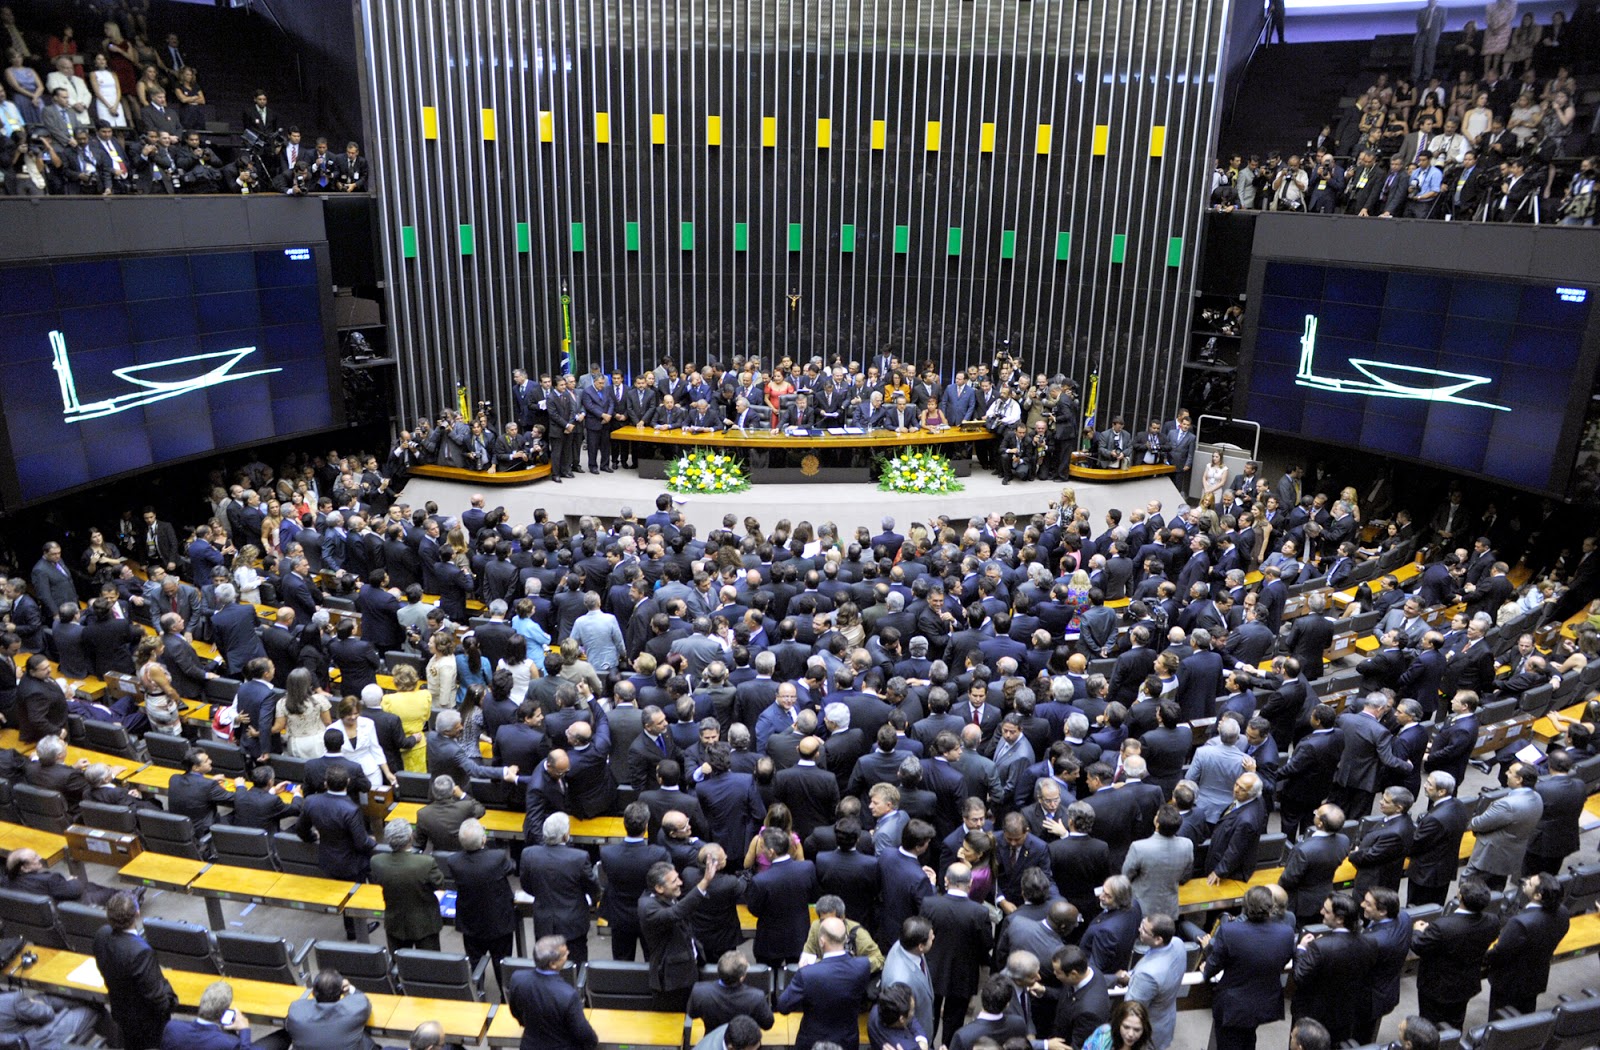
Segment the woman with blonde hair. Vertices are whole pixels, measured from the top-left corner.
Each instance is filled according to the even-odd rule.
[[[261,564],[261,552],[254,544],[247,544],[236,554],[232,575],[241,603],[255,605],[261,602],[260,588],[263,581],[259,571]]]
[[[579,643],[570,637],[561,641],[559,651],[563,661],[563,667],[558,673],[558,677],[574,683],[585,682],[594,696],[600,696],[603,691],[603,686],[596,670],[587,660]]]
[[[790,845],[789,857],[798,860],[805,858],[801,841],[793,830],[792,812],[784,803],[774,802],[768,808],[763,823],[751,840],[744,859],[744,870],[764,871],[771,866],[771,860],[763,855],[761,848],[764,832],[770,828],[777,828],[789,835]]]
[[[144,700],[144,709],[152,730],[175,735],[181,732],[180,722],[183,702],[176,690],[167,671],[158,658],[162,650],[162,642],[157,636],[147,636],[140,641],[134,653],[135,677]]]
[[[426,666],[426,677],[432,710],[453,709],[457,701],[457,678],[456,639],[449,632],[441,630],[433,635],[429,645],[433,653]]]
[[[386,694],[382,702],[382,709],[400,718],[403,732],[416,740],[415,745],[402,753],[405,772],[427,772],[425,730],[432,712],[432,699],[429,689],[421,687],[417,670],[408,664],[400,664],[393,670],[394,691]]]

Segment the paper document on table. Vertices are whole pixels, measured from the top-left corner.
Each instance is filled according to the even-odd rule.
[[[75,985],[90,986],[103,986],[104,982],[95,960],[90,957],[69,973],[66,979],[66,983]]]
[[[828,433],[837,436],[848,436],[861,435],[866,433],[865,428],[853,427],[837,427],[828,429]]]

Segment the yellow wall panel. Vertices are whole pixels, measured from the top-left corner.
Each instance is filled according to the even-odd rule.
[[[485,141],[494,141],[496,137],[496,122],[494,108],[483,108],[481,112],[483,137]]]
[[[831,119],[827,118],[819,118],[817,121],[817,148],[822,149],[831,148]]]
[[[611,139],[611,132],[608,112],[596,112],[594,118],[595,140],[597,144],[609,144]]]
[[[666,115],[661,113],[653,113],[651,117],[651,142],[656,145],[665,145],[667,140],[667,126]]]
[[[980,153],[991,153],[995,152],[996,134],[996,124],[992,122],[984,122],[981,126],[980,132],[979,149]]]
[[[1156,125],[1151,127],[1150,156],[1158,158],[1164,156],[1166,141],[1166,126]]]
[[[761,139],[763,147],[776,147],[778,143],[778,131],[777,118],[773,116],[763,116],[762,121]]]
[[[941,126],[939,121],[929,121],[926,126],[925,143],[926,150],[934,152],[939,151],[941,142]]]
[[[554,134],[553,113],[549,111],[540,111],[537,118],[539,141],[546,143],[553,142]]]
[[[708,146],[720,146],[722,142],[722,120],[720,116],[714,115],[708,115],[706,119],[706,138]]]
[[[886,149],[887,125],[886,120],[872,120],[871,127],[870,145],[872,150],[882,150]]]
[[[1109,136],[1109,125],[1103,124],[1094,125],[1092,144],[1092,155],[1097,156],[1106,156],[1108,152]]]
[[[1051,152],[1052,125],[1042,123],[1038,125],[1036,137],[1036,154],[1047,155]]]
[[[428,140],[436,140],[438,136],[438,124],[437,107],[427,106],[422,108],[422,121],[424,138]]]

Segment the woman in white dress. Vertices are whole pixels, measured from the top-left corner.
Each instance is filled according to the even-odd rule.
[[[95,99],[95,121],[106,121],[112,128],[125,129],[129,126],[124,110],[118,77],[110,70],[105,53],[95,55],[93,70],[90,75],[90,86]]]
[[[1213,451],[1211,460],[1203,472],[1203,495],[1211,495],[1214,501],[1220,500],[1220,493],[1227,483],[1229,474],[1221,451]]]

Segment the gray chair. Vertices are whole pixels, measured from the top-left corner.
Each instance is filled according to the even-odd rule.
[[[466,955],[413,949],[401,949],[394,952],[394,959],[403,993],[411,996],[481,1002],[480,984],[491,959],[486,955],[480,958],[476,967],[472,967]]]
[[[508,957],[501,961],[502,975],[505,983],[509,984],[514,974],[523,971],[532,972],[538,968],[536,961],[528,958]],[[570,961],[562,968],[561,975],[568,984],[582,993],[586,990],[586,965],[583,969]]]
[[[123,724],[86,718],[83,722],[84,734],[84,746],[90,749],[126,758],[133,762],[145,762],[144,753],[139,743],[130,738]]]
[[[1600,897],[1600,863],[1592,863],[1574,865],[1563,879],[1564,899],[1572,914],[1580,914],[1589,910]]]
[[[749,965],[745,980],[745,985],[757,989],[770,996],[773,992],[774,976],[771,967],[764,964],[755,963]],[[706,964],[699,969],[698,982],[713,982],[719,979],[718,967],[714,964]]]
[[[412,667],[418,674],[419,678],[425,678],[425,659],[418,655],[396,650],[391,650],[383,652],[382,657],[387,672],[391,674],[398,667],[403,665]]]
[[[273,754],[268,757],[268,764],[273,768],[275,778],[280,781],[300,784],[304,782],[306,760],[286,755]]]
[[[322,940],[313,944],[317,969],[335,969],[354,987],[369,994],[398,994],[399,990],[394,977],[390,956],[385,946]]]
[[[203,739],[196,742],[196,747],[211,756],[214,771],[231,776],[244,776],[252,764],[241,748],[229,742]]]
[[[1542,1050],[1548,1042],[1555,1023],[1554,1011],[1540,1011],[1535,1013],[1504,1018],[1465,1034],[1460,1043],[1467,1050]]]
[[[108,922],[104,907],[88,905],[78,901],[66,901],[58,904],[56,908],[58,923],[69,950],[86,954],[92,953],[94,940],[98,930]]]
[[[215,705],[227,705],[232,703],[242,683],[238,680],[220,676],[213,679],[208,679],[205,683],[203,701]]]
[[[7,936],[20,937],[31,943],[46,947],[65,949],[68,945],[51,899],[45,895],[0,888],[0,926]]]
[[[193,972],[221,975],[216,946],[209,929],[195,924],[147,917],[143,922],[145,940],[156,952],[162,966]]]
[[[589,1003],[594,1008],[651,1010],[656,1000],[649,988],[648,963],[640,962],[590,959],[586,967],[586,974]]]
[[[1261,835],[1256,846],[1254,867],[1257,871],[1281,865],[1286,848],[1286,836],[1281,833]]]
[[[426,773],[412,772],[398,772],[396,776],[398,783],[396,794],[397,801],[427,803],[430,799],[430,791],[433,778]]]
[[[222,931],[214,935],[224,976],[235,979],[303,985],[305,981],[303,962],[314,945],[309,939],[297,953],[290,942],[278,937]]]
[[[65,797],[60,792],[20,783],[12,787],[12,798],[20,820],[26,826],[63,835],[73,822]]]
[[[206,860],[201,842],[195,836],[193,823],[187,818],[166,812],[146,809],[135,810],[140,835],[146,849],[154,852],[197,860]]]
[[[288,832],[280,832],[272,836],[272,846],[277,858],[280,869],[286,873],[323,878],[326,874],[317,863],[317,844],[304,841],[296,834]]]
[[[1591,991],[1586,991],[1580,996],[1560,996],[1558,1005],[1555,1009],[1554,1023],[1546,1050],[1583,1050],[1600,1045],[1600,996]]]
[[[188,740],[181,736],[152,731],[145,734],[144,742],[152,763],[164,767],[179,770],[185,769],[184,760],[192,745]]]
[[[218,824],[211,829],[211,839],[218,863],[266,871],[278,871],[273,854],[269,832],[254,828],[241,828]]]
[[[137,820],[133,809],[129,806],[105,804],[86,800],[80,804],[79,823],[91,828],[126,834],[136,834],[138,830]]]

